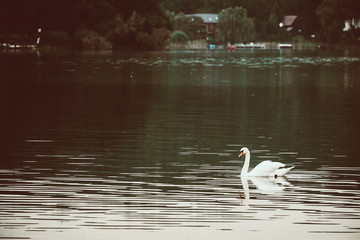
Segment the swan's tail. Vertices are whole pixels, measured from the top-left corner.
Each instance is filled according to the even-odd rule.
[[[275,176],[278,177],[284,176],[286,174],[292,169],[296,166],[291,166],[293,167],[285,168],[277,169],[275,172]]]

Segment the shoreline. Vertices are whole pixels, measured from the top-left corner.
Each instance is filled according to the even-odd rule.
[[[292,43],[268,42],[259,42],[247,44],[237,44],[230,46],[226,46],[226,47],[222,44],[212,44],[213,46],[211,49],[215,49],[234,50],[248,49],[271,50],[287,49],[298,50],[321,50],[319,49],[328,50],[360,50],[360,45],[355,43],[349,44],[336,43],[334,44],[314,42],[310,42]],[[186,44],[182,43],[170,43],[164,48],[167,50],[191,50],[200,49],[198,50],[210,49],[210,48],[211,43],[209,43],[205,40],[195,40],[193,41],[188,41]]]
[[[247,44],[238,44],[226,47],[222,44],[216,44],[210,43],[205,40],[193,40],[186,43],[171,43],[167,44],[164,48],[156,50],[154,51],[168,50],[230,50],[234,51],[239,50],[274,50],[280,50],[284,49],[295,50],[360,50],[360,45],[355,43],[349,44],[344,44],[338,43],[334,44],[313,42],[291,43],[267,42],[259,42]],[[69,51],[118,51],[122,49],[77,49],[64,46],[47,45],[41,46],[33,44],[34,45],[20,45],[0,44],[0,52],[11,51],[17,52],[20,51],[31,51],[35,50],[40,51],[56,51],[60,50]],[[137,50],[135,46],[131,50],[138,51],[153,51],[155,50]]]

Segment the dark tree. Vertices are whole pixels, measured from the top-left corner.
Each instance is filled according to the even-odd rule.
[[[247,17],[247,12],[245,8],[239,7],[234,8],[228,8],[221,11],[219,15],[218,25],[220,40],[223,42],[229,42],[233,44],[239,42],[248,42],[254,39],[255,27],[254,20]]]

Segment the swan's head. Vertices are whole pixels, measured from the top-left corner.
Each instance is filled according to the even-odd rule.
[[[245,147],[243,147],[242,149],[241,147],[240,153],[238,157],[240,157],[244,154],[246,154],[250,153],[249,149]]]

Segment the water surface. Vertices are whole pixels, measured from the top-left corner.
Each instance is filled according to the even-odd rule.
[[[1,81],[0,158],[0,239],[97,239],[101,238],[194,239],[244,238],[297,239],[360,239],[360,164],[357,144],[360,139],[360,54],[356,52],[338,51],[243,51],[211,51],[121,52],[1,52],[0,57]],[[250,148],[252,155],[251,167],[264,160],[273,160],[296,166],[287,177],[278,179],[256,178],[241,179],[239,175],[244,159],[237,158],[239,149],[244,146]]]

